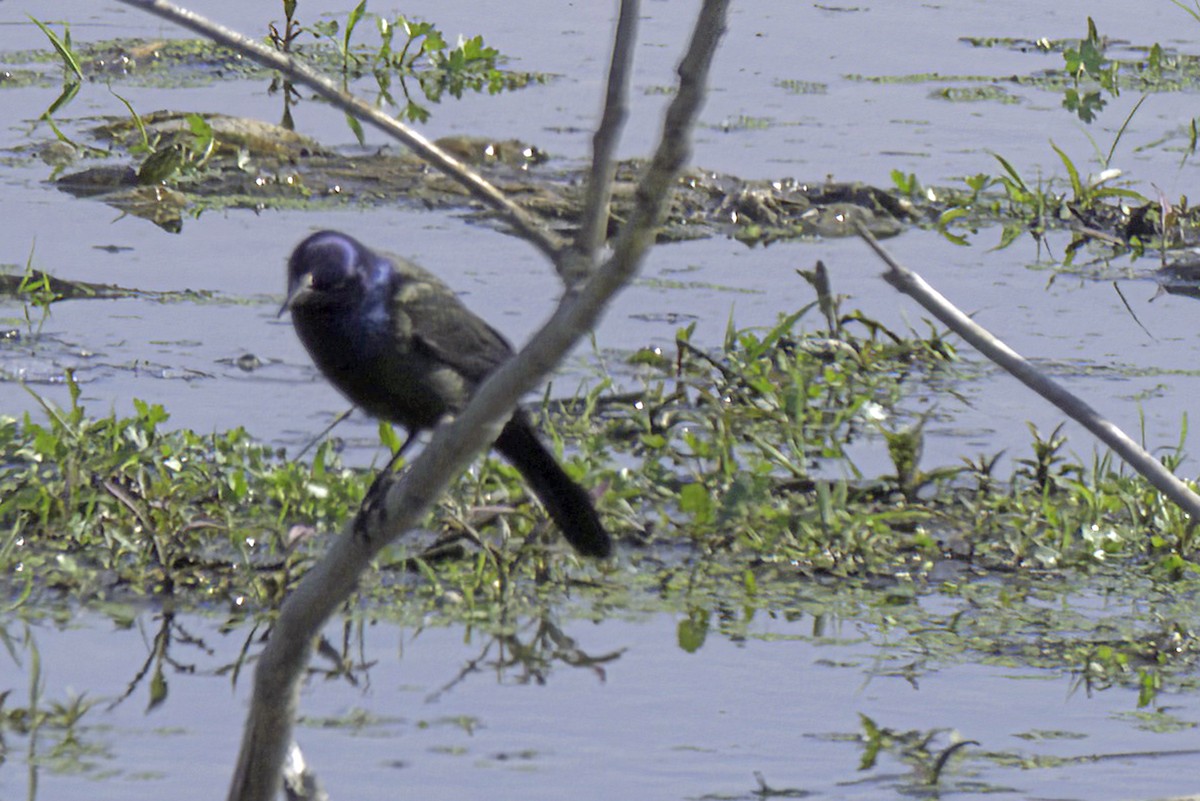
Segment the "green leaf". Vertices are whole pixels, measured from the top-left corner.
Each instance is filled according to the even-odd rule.
[[[863,754],[860,759],[859,770],[867,770],[873,768],[877,760],[879,752],[883,742],[883,733],[872,719],[859,712],[860,721],[864,730]]]
[[[150,684],[150,700],[146,711],[152,710],[160,705],[166,700],[168,692],[168,685],[164,675],[160,663],[156,668],[152,676]]]
[[[140,115],[134,109],[129,101],[114,91],[110,88],[110,92],[125,106],[131,117],[139,133],[142,148],[149,151],[151,148],[146,128]]]
[[[77,58],[68,45],[44,24],[30,15],[29,18],[42,32],[48,38],[67,68],[71,70],[80,82],[84,76]]]
[[[1193,10],[1180,0],[1171,0],[1172,3],[1189,14],[1198,22],[1200,22],[1200,10]]]
[[[998,154],[992,154],[995,159],[1000,163],[1002,167],[1009,176],[1015,185],[1025,192],[1029,192],[1028,188],[1019,174],[1011,164],[1003,157]]]
[[[386,421],[380,420],[378,426],[378,431],[381,442],[384,446],[388,448],[389,452],[394,455],[399,452],[404,443],[404,439],[398,434],[394,426],[390,423]]]
[[[985,173],[980,173],[966,178],[965,177],[964,181],[974,194],[978,194],[988,187],[992,181],[991,176]]]
[[[78,93],[81,85],[79,82],[72,81],[65,84],[61,93],[43,114],[43,119],[47,120],[59,110],[71,102]]]
[[[640,438],[641,444],[649,449],[656,450],[662,449],[666,444],[666,439],[662,435],[656,434],[643,434]]]
[[[420,49],[424,52],[439,51],[444,50],[447,46],[442,34],[430,24],[425,24],[420,27],[420,33],[424,35],[425,39]]]
[[[756,595],[758,592],[758,587],[757,580],[752,570],[748,568],[743,572],[743,585],[747,595],[752,596]]]
[[[1052,141],[1050,141],[1052,148],[1058,155],[1066,168],[1071,184],[1074,197],[1077,202],[1086,202],[1085,191],[1079,175],[1078,171],[1068,156]]]
[[[1161,677],[1156,673],[1146,668],[1139,669],[1139,681],[1138,708],[1144,708],[1152,704],[1156,697],[1161,686]]]
[[[702,484],[692,483],[683,486],[680,491],[680,507],[682,511],[690,515],[699,523],[709,523],[713,519],[714,505],[712,494],[709,489]]]
[[[709,613],[705,610],[692,610],[687,618],[680,621],[677,628],[677,640],[681,649],[689,653],[695,653],[705,644],[709,623]]]
[[[1003,226],[999,243],[992,249],[993,251],[1002,250],[1008,247],[1027,229],[1022,223]]]
[[[893,169],[890,174],[893,183],[899,193],[908,196],[913,196],[920,191],[920,183],[915,173],[905,173],[898,169]]]
[[[1135,190],[1119,187],[1106,187],[1092,192],[1092,198],[1119,197],[1127,198],[1141,205],[1150,202],[1145,196]]]
[[[365,135],[361,124],[358,119],[347,112],[346,121],[348,126],[354,134],[359,145],[364,147],[365,143]]]
[[[211,125],[200,114],[188,113],[185,118],[193,137],[191,148],[192,152],[188,155],[192,165],[198,167],[207,161],[212,154],[216,146],[216,137]]]
[[[200,115],[196,113],[188,113],[185,118],[191,133],[201,140],[212,140],[214,136],[213,130],[210,124]]]
[[[336,20],[328,20],[326,21],[320,21],[312,23],[311,28],[313,32],[317,35],[335,40],[340,30],[340,26]]]
[[[367,5],[367,0],[361,0],[361,2],[351,11],[345,27],[343,38],[343,54],[348,54],[350,47],[350,41],[355,28],[365,13]]]
[[[940,214],[936,223],[940,228],[944,228],[956,220],[968,216],[968,211],[960,207],[948,209]]]

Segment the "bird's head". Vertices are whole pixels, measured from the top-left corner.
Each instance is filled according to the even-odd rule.
[[[287,297],[278,313],[309,306],[343,306],[358,304],[374,285],[387,280],[388,264],[353,237],[334,231],[321,231],[310,236],[298,245],[289,259]]]

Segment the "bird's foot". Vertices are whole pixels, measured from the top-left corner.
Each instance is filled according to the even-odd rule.
[[[366,538],[369,528],[369,523],[372,518],[378,517],[382,521],[386,516],[386,496],[396,476],[389,464],[386,468],[380,471],[376,476],[366,493],[355,520],[354,527],[355,535]]]

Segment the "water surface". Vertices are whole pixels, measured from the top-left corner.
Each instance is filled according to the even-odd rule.
[[[435,626],[419,632],[387,623],[364,625],[357,683],[313,677],[305,690],[300,740],[336,798],[476,798],[679,799],[758,797],[757,771],[771,788],[835,799],[932,795],[897,746],[863,770],[863,715],[893,732],[941,730],[930,747],[944,749],[957,737],[979,741],[949,761],[941,795],[983,792],[1002,798],[1125,799],[1196,793],[1193,749],[1198,709],[1193,696],[1163,696],[1147,721],[1129,690],[1086,693],[1062,673],[970,659],[940,663],[908,650],[902,637],[847,615],[818,633],[809,617],[789,622],[761,611],[738,637],[712,635],[696,654],[680,649],[672,615],[560,624],[582,653],[621,655],[597,667],[493,665],[508,655],[485,634]],[[9,414],[36,407],[16,378],[65,403],[60,372],[74,366],[92,412],[129,411],[134,397],[166,405],[175,424],[205,431],[244,426],[266,441],[294,447],[316,434],[346,404],[318,378],[278,309],[286,252],[310,230],[335,226],[436,270],[511,340],[523,341],[550,312],[558,291],[546,266],[528,246],[445,213],[375,210],[204,213],[176,235],[53,188],[46,165],[21,161],[0,170],[0,263],[34,264],[59,276],[157,290],[206,289],[216,301],[166,304],[150,300],[63,302],[46,317],[6,300],[0,314],[22,337],[0,345],[0,409]],[[1121,96],[1088,128],[1063,110],[1058,94],[996,80],[1016,102],[950,103],[935,90],[973,81],[875,83],[850,76],[999,76],[1036,74],[1059,56],[968,46],[962,36],[1066,37],[1083,35],[1089,14],[1103,33],[1143,47],[1158,42],[1193,54],[1198,26],[1169,2],[1003,3],[911,4],[867,0],[847,5],[777,2],[736,3],[696,140],[694,164],[750,178],[837,179],[887,185],[894,168],[934,185],[997,169],[996,151],[1029,176],[1062,174],[1051,140],[1083,164],[1109,145],[1138,96]],[[6,708],[24,704],[37,646],[46,700],[65,700],[72,691],[100,701],[60,759],[53,730],[31,738],[6,731],[0,797],[53,799],[210,798],[223,792],[244,715],[246,676],[234,688],[227,673],[249,632],[200,615],[179,618],[194,644],[175,634],[166,703],[150,711],[147,680],[109,711],[147,660],[160,618],[147,608],[125,629],[99,613],[79,612],[65,625],[10,623],[1,690],[12,690]],[[981,231],[972,248],[954,248],[934,232],[913,230],[887,243],[901,260],[1120,424],[1156,446],[1176,443],[1182,416],[1200,394],[1193,300],[1157,294],[1142,264],[1102,265],[1106,278],[1049,276],[1031,239],[997,252],[998,231]],[[595,336],[605,356],[647,344],[671,345],[677,327],[695,319],[697,343],[719,344],[731,314],[740,325],[767,325],[811,300],[794,270],[824,260],[847,304],[890,325],[923,327],[922,315],[877,278],[882,268],[857,240],[793,242],[752,250],[729,239],[658,247],[638,283],[618,298]],[[613,15],[609,4],[528,0],[496,15],[456,0],[407,4],[403,12],[435,21],[447,33],[481,34],[520,67],[561,76],[542,87],[438,107],[425,134],[469,133],[528,140],[568,163],[587,158]],[[1025,452],[1028,420],[1049,431],[1062,417],[1014,382],[986,371],[954,397],[927,397],[940,413],[925,450],[926,468],[980,452]],[[1195,87],[1148,99],[1125,134],[1116,161],[1144,192],[1152,183],[1174,198],[1195,184],[1194,162],[1179,167],[1184,126],[1195,113]],[[646,2],[623,156],[643,156],[654,139],[692,6]],[[25,13],[70,20],[75,40],[181,35],[168,25],[109,1],[0,4],[0,51],[41,44]],[[264,82],[235,81],[188,89],[115,87],[139,109],[207,110],[277,120],[280,106]],[[6,89],[2,149],[51,138],[35,121],[57,93],[46,89]],[[276,5],[212,0],[194,8],[243,31],[261,35]],[[334,148],[353,143],[340,114],[307,102],[295,113],[300,130]],[[89,85],[62,116],[69,129],[89,116],[125,113],[103,86]],[[596,358],[585,345],[557,383],[571,394]],[[854,453],[867,474],[887,466],[883,442],[867,442]],[[359,419],[341,430],[372,459],[375,424]],[[1113,278],[1154,336],[1129,317]],[[1078,453],[1092,448],[1083,432],[1067,429]],[[264,366],[246,373],[234,361],[248,353]],[[338,0],[319,7],[342,14],[355,4]]]

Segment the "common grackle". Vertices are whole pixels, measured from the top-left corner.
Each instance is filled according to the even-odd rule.
[[[340,392],[369,414],[403,425],[412,435],[463,409],[478,385],[514,352],[505,338],[465,307],[448,286],[421,267],[398,257],[376,253],[346,234],[325,230],[307,237],[294,251],[288,265],[288,296],[280,312],[290,309],[295,330],[319,369]],[[537,436],[527,415],[518,410],[503,428],[494,447],[520,471],[570,544],[584,555],[602,557],[611,553],[611,542],[586,491],[569,478]]]

